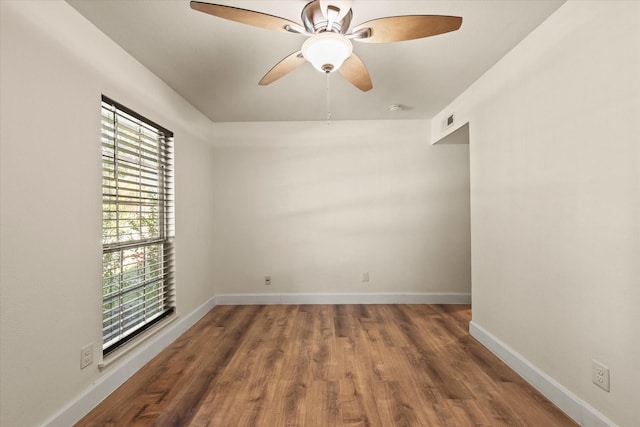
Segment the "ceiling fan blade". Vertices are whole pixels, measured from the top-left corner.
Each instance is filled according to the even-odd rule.
[[[339,70],[346,79],[359,89],[365,92],[370,90],[373,86],[370,76],[366,67],[359,57],[354,52],[341,66]]]
[[[277,64],[268,72],[264,76],[259,83],[260,86],[265,86],[275,81],[284,76],[298,67],[306,61],[302,55],[301,51],[297,51],[286,57]]]
[[[354,38],[360,42],[375,43],[383,43],[417,39],[427,37],[458,30],[462,23],[462,18],[454,16],[430,15],[407,15],[381,18],[373,20],[360,24],[353,29],[353,34],[370,28],[370,34],[367,38]]]
[[[292,21],[279,17],[255,11],[221,5],[194,1],[190,1],[190,7],[195,10],[215,16],[229,20],[261,28],[277,31],[288,32],[288,28],[297,29],[305,32],[300,25]]]

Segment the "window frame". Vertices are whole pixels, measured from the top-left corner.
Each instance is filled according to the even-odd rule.
[[[173,151],[173,132],[102,94],[101,112],[102,191],[103,263],[102,298],[102,345],[103,357],[113,352],[175,312],[174,210]],[[131,262],[125,265],[126,253]],[[120,227],[123,221],[130,225]],[[119,120],[126,124],[120,128]],[[138,126],[137,135],[133,125]],[[156,135],[155,140],[149,135]]]

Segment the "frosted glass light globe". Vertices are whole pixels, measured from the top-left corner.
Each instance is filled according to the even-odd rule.
[[[329,32],[316,34],[305,41],[302,47],[302,55],[308,61],[318,70],[325,73],[337,71],[345,60],[351,56],[353,48],[351,41],[341,34]]]

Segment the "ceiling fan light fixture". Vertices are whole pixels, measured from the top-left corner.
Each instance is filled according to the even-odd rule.
[[[341,34],[330,32],[324,32],[313,36],[307,39],[302,46],[302,55],[308,61],[319,71],[327,73],[337,71],[345,60],[351,56],[353,48],[351,41]]]

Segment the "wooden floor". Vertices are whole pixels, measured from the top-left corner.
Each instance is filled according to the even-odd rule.
[[[573,426],[577,425],[469,335],[470,305],[290,305],[285,306],[218,306],[79,422],[78,426],[378,426]]]

